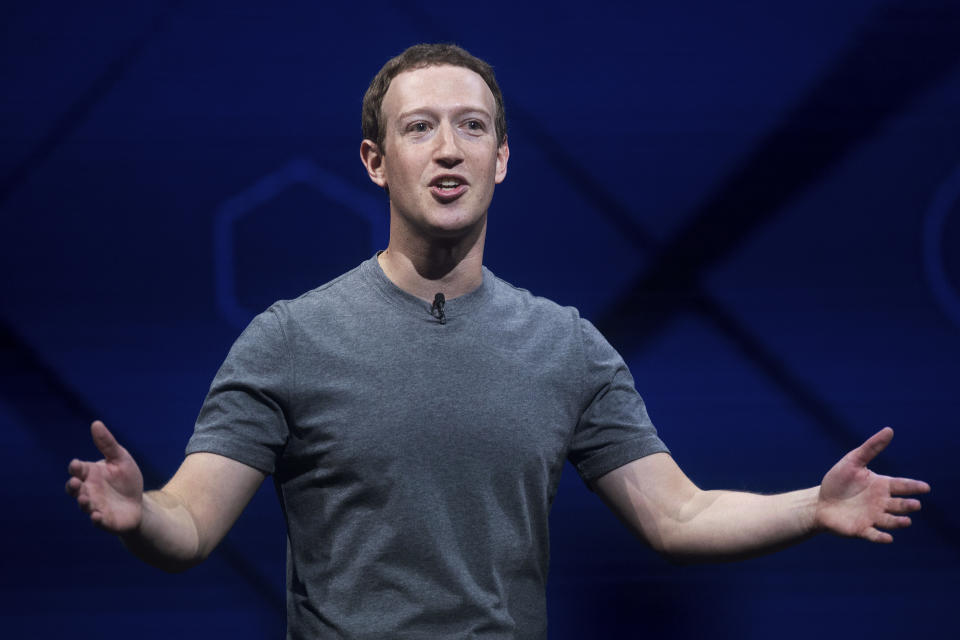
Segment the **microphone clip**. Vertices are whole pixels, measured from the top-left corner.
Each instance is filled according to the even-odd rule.
[[[439,320],[440,324],[446,324],[446,318],[444,310],[445,300],[444,294],[438,292],[435,296],[433,303],[430,309],[430,313]]]

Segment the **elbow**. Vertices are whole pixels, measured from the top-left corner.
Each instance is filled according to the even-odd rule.
[[[163,566],[158,566],[167,573],[176,574],[182,573],[204,562],[209,556],[213,549],[213,546],[206,546],[198,542],[197,547],[193,549],[192,553],[181,557],[165,557]]]
[[[661,531],[661,535],[655,541],[651,541],[651,545],[658,555],[670,564],[679,567],[710,563],[718,560],[709,550],[695,544],[681,535],[682,531],[678,529]]]
[[[159,567],[165,572],[171,574],[178,574],[183,573],[192,568],[202,563],[205,558],[195,558],[197,559],[184,560],[169,562],[164,566]]]
[[[147,555],[141,554],[137,554],[144,562],[169,574],[180,574],[200,564],[206,559],[206,555],[198,555],[182,557],[160,554],[153,554]]]
[[[148,563],[170,574],[177,574],[182,573],[204,562],[213,550],[213,546],[207,547],[199,544],[191,553],[182,555],[163,555],[156,558],[156,563],[148,559]]]
[[[671,565],[676,566],[684,566],[697,563],[696,557],[685,551],[673,541],[664,536],[662,531],[656,536],[640,536],[650,547],[660,557]]]
[[[655,541],[650,541],[651,547],[660,557],[671,565],[676,566],[683,566],[694,563],[689,555],[684,553],[670,544],[662,538],[659,538]]]
[[[700,540],[695,538],[686,540],[680,540],[673,544],[664,545],[657,549],[660,556],[674,566],[684,566],[710,564],[727,563],[742,560],[752,557],[757,553],[751,553],[747,550],[741,550],[720,544],[713,540]]]
[[[209,550],[205,552],[195,546],[189,551],[176,545],[158,545],[153,541],[147,541],[134,537],[121,537],[121,541],[128,551],[146,564],[171,574],[181,573],[203,562],[209,554]]]

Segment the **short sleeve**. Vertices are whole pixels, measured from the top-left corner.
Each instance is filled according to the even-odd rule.
[[[215,377],[199,414],[193,434],[187,445],[186,453],[209,452],[223,455],[268,473],[274,472],[277,458],[281,455],[289,433],[286,416],[293,372],[289,351],[275,307],[256,317],[235,342]]]
[[[624,360],[589,321],[581,319],[584,361],[583,378],[586,396],[586,404],[577,425],[569,448],[568,457],[583,479],[589,482],[627,463],[654,453],[670,451],[659,437],[647,413],[645,405],[635,386],[633,378]]]

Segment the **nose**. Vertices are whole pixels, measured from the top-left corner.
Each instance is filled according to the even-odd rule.
[[[459,143],[459,140],[453,126],[448,123],[442,123],[437,132],[434,159],[437,163],[447,168],[455,166],[464,160],[464,155]]]

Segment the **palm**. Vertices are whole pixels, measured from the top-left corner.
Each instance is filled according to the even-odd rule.
[[[94,524],[115,533],[127,532],[139,526],[142,515],[143,478],[140,470],[128,452],[120,446],[102,423],[96,421],[91,427],[91,434],[104,459],[94,462],[74,460],[70,463],[68,470],[72,477],[67,483],[66,491],[75,497],[80,507],[89,515]]]
[[[867,468],[867,464],[888,445],[893,436],[893,429],[885,428],[845,456],[824,476],[820,489],[817,517],[820,526],[839,535],[861,537],[876,542],[892,542],[892,535],[880,529],[895,529],[909,526],[911,522],[906,514],[917,510],[921,507],[918,500],[896,496],[929,492],[929,486],[920,481],[903,478],[893,478],[876,474]]]

